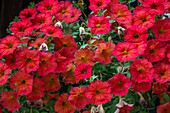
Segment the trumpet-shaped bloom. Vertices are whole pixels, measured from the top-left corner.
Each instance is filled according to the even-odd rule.
[[[95,58],[98,62],[102,62],[101,63],[106,65],[110,63],[111,61],[111,56],[113,55],[113,51],[115,47],[115,44],[112,42],[110,41],[106,43],[100,43],[98,46],[98,47],[95,52]]]
[[[9,69],[8,65],[1,61],[0,64],[0,86],[5,84],[9,81],[7,81],[9,76],[10,71],[10,67]]]
[[[86,93],[86,97],[90,99],[90,101],[93,105],[97,105],[104,104],[111,100],[112,96],[110,93],[110,91],[111,91],[108,83],[107,82],[103,82],[100,80],[96,80],[98,81],[94,81],[89,84],[91,85],[87,87]]]
[[[90,0],[90,4],[89,8],[94,12],[100,9],[102,9],[106,7],[110,1],[111,0]]]
[[[69,95],[66,93],[63,94],[62,93],[56,102],[54,106],[55,111],[59,113],[74,113],[76,110],[75,106],[72,105],[68,100]]]
[[[20,13],[19,17],[20,17],[22,21],[28,21],[35,18],[35,17],[37,13],[36,8],[27,8],[22,11]]]
[[[9,86],[13,89],[15,90],[16,88],[17,90],[18,95],[24,95],[22,94],[27,95],[32,92],[33,78],[34,77],[26,73],[20,71],[14,74],[14,76],[11,76]]]
[[[153,72],[154,74],[154,71],[153,66],[151,62],[150,61],[149,63],[147,59],[136,59],[135,62],[132,63],[130,67],[130,73],[132,74],[131,77],[132,80],[139,83],[144,82],[152,82],[152,81],[154,77]]]
[[[128,93],[128,89],[129,89],[132,83],[131,82],[129,78],[130,77],[124,77],[126,76],[120,73],[117,74],[112,78],[108,80],[108,82],[111,88],[111,93],[115,95],[124,96]]]

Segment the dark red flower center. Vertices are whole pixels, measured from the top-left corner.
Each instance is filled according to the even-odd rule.
[[[99,94],[101,92],[98,90],[97,89],[96,94]]]
[[[44,64],[47,62],[44,60],[43,59],[41,63]]]
[[[102,6],[102,3],[100,2],[99,1],[97,5],[98,7]]]
[[[51,78],[51,81],[54,81],[54,78]]]
[[[143,73],[143,69],[139,69],[138,71],[139,73]]]
[[[31,60],[31,58],[27,58],[27,62],[30,62]]]
[[[157,6],[153,3],[151,6],[152,9],[156,9]]]
[[[25,80],[24,79],[21,83],[21,84],[25,84]]]
[[[152,49],[151,48],[150,53],[153,53],[155,51]]]
[[[82,55],[81,60],[83,60],[84,62],[85,59],[84,55],[83,57]]]
[[[163,76],[166,74],[163,72],[161,72],[160,75]]]
[[[67,44],[63,44],[64,47],[67,47]]]
[[[86,74],[86,70],[84,68],[81,72],[81,73]]]
[[[2,72],[1,70],[0,75],[4,76],[4,74],[5,74],[3,70]]]
[[[56,99],[57,98],[52,98],[50,99],[55,101]]]
[[[133,37],[138,38],[139,38],[139,35],[136,35]]]
[[[63,102],[62,105],[65,106],[66,106],[66,102]]]
[[[8,46],[10,48],[14,47],[12,46],[14,45],[10,43]]]
[[[122,83],[122,81],[119,81],[118,84],[121,85]]]
[[[143,23],[146,22],[146,18],[143,18],[142,21]]]

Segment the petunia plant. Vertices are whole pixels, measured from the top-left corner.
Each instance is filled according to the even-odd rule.
[[[170,81],[170,20],[167,13],[170,13],[170,0],[89,0],[90,4],[88,7],[83,0],[73,1],[43,0],[36,4],[32,3],[26,9],[22,10],[18,16],[11,22],[7,31],[9,34],[0,40],[0,113],[6,113],[10,112],[19,113],[170,113],[170,89],[169,87]],[[88,8],[92,11],[87,14],[84,12]]]

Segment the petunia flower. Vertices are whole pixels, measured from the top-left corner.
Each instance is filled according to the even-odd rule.
[[[20,17],[22,21],[31,21],[29,20],[34,19],[37,13],[36,8],[27,8],[25,9],[20,12],[19,18]]]
[[[161,42],[156,39],[152,39],[151,41],[150,39],[147,43],[147,46],[144,52],[143,56],[151,62],[154,62],[159,61],[164,59],[165,55],[165,45]]]
[[[17,68],[16,61],[16,56],[18,51],[14,51],[13,54],[5,55],[4,54],[5,62],[10,68],[11,69],[16,69]]]
[[[70,97],[69,95],[68,101],[77,108],[79,109],[83,109],[86,107],[84,106],[90,103],[90,100],[86,97],[85,93],[86,91],[86,87],[79,87],[81,88],[76,87],[72,87],[70,93]]]
[[[62,93],[56,102],[54,106],[54,110],[59,113],[74,113],[76,110],[75,106],[72,105],[68,100],[69,95],[66,93],[63,94]]]
[[[115,47],[115,44],[112,42],[111,41],[104,43],[100,43],[98,46],[98,47],[95,52],[95,59],[99,62],[106,65],[110,63],[111,63],[111,56],[113,56],[113,51]]]
[[[151,92],[157,94],[167,92],[168,88],[169,88],[169,84],[167,83],[163,83],[161,84],[157,83],[153,83],[153,92]]]
[[[103,16],[94,16],[91,18],[89,18],[87,26],[90,28],[91,28],[92,33],[95,34],[105,34],[109,33],[110,28],[111,24],[110,24],[108,19]]]
[[[75,70],[76,68],[74,64],[69,64],[71,65],[67,65],[66,71],[62,73],[63,78],[63,82],[68,83],[74,84],[80,82],[78,81],[80,80],[76,79],[75,74]]]
[[[16,48],[16,47],[20,45],[20,40],[17,38],[19,37],[7,35],[5,38],[1,39],[0,44],[0,56],[9,55],[7,54],[13,53]]]
[[[58,79],[59,75],[58,75],[49,74],[44,76],[40,79],[45,83],[45,88],[47,92],[51,92],[59,90],[61,87]]]
[[[162,20],[158,20],[156,21],[151,29],[153,32],[156,38],[160,41],[170,41],[170,18],[166,18]]]
[[[57,50],[57,51],[62,49],[63,48],[68,48],[72,51],[70,52],[75,52],[78,48],[77,44],[76,44],[72,35],[64,35],[60,38],[54,38],[54,40],[55,44],[54,49]]]
[[[11,92],[13,91],[9,92],[5,90],[3,90],[2,94],[1,92],[1,97],[0,101],[2,106],[5,107],[7,107],[5,108],[9,111],[15,112],[14,111],[18,110],[21,106],[18,100],[19,96],[18,96],[17,92]]]
[[[33,85],[32,92],[27,95],[26,96],[26,100],[32,100],[30,101],[34,100],[38,100],[43,98],[45,94],[44,92],[45,90],[45,83],[40,79],[36,77],[33,81]]]
[[[111,91],[108,83],[107,82],[103,82],[100,80],[95,81],[91,82],[89,86],[87,87],[86,96],[86,97],[90,99],[90,101],[93,105],[97,105],[104,104],[110,101],[112,97],[111,93],[110,95],[110,91]]]
[[[84,49],[80,49],[75,52],[75,60],[74,64],[78,66],[80,64],[86,63],[87,64],[94,65],[95,63],[94,54],[92,50],[86,48]]]
[[[128,93],[128,89],[129,89],[132,83],[131,82],[129,78],[130,77],[124,77],[126,76],[120,73],[117,74],[112,78],[108,80],[109,85],[111,88],[111,93],[115,95],[124,96]]]
[[[91,77],[92,73],[91,70],[92,72],[92,66],[89,64],[81,64],[77,66],[75,70],[75,75],[76,79],[81,80],[82,79],[86,79]]]
[[[17,60],[16,58],[16,66],[17,64],[18,68],[22,69],[20,70],[23,71],[27,73],[31,72],[32,71],[36,71],[39,67],[39,55],[38,51],[34,50],[24,49],[20,51],[19,51],[17,55],[16,56]]]
[[[47,53],[41,52],[38,54],[40,55],[39,62],[39,68],[37,70],[38,75],[41,76],[48,75],[46,74],[53,73],[54,72],[57,66],[57,62],[56,64],[55,59],[54,54],[53,54],[49,52],[48,53],[46,52]]]
[[[110,1],[111,0],[90,0],[90,4],[89,8],[94,12],[97,10],[102,9],[106,7]]]
[[[133,44],[128,42],[125,42],[121,43],[123,42],[118,42],[118,43],[114,49],[113,51],[113,55],[117,56],[116,57],[120,62],[125,61],[131,60],[135,60],[138,55],[138,50],[136,46],[136,45]]]
[[[151,62],[147,62],[149,61],[146,59],[136,59],[135,62],[132,63],[130,67],[130,73],[132,74],[131,77],[132,80],[139,83],[144,82],[152,82],[154,77],[154,73],[153,75],[154,71],[153,66]]]
[[[32,92],[33,78],[34,77],[26,73],[20,71],[16,73],[15,72],[14,76],[11,76],[9,86],[13,89],[15,90],[16,89],[18,90],[16,91],[18,94],[19,95],[27,95]]]
[[[154,69],[154,74],[155,78],[158,83],[164,83],[168,81],[170,81],[170,65],[168,64],[166,64],[162,62],[162,63],[155,64],[154,67],[155,71]]]
[[[116,20],[119,24],[122,23],[126,23],[132,20],[132,18],[131,11],[127,9],[129,8],[125,5],[119,4],[113,4],[111,11],[111,14]]]
[[[6,84],[8,81],[9,76],[10,72],[10,67],[9,69],[8,65],[1,61],[0,64],[0,86]]]

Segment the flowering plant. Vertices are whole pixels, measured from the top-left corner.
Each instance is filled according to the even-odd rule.
[[[10,24],[10,28],[6,31],[10,34],[0,40],[0,112],[5,113],[9,111],[16,113],[70,113],[137,113],[147,113],[151,112],[164,113],[170,113],[170,95],[169,91],[170,75],[170,20],[167,16],[167,13],[170,13],[170,1],[166,0],[138,0],[136,8],[130,5],[135,2],[132,0],[89,0],[90,4],[89,8],[93,11],[88,16],[84,13],[85,7],[83,0],[75,2],[52,0],[44,0],[36,4],[31,3],[29,7],[20,12],[19,17],[17,17]]]

